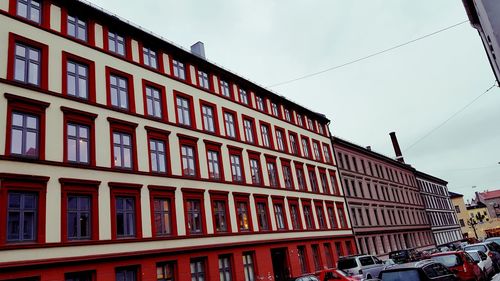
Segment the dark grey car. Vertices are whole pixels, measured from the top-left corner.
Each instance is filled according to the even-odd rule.
[[[424,261],[413,262],[404,264],[400,264],[392,266],[384,270],[380,273],[379,278],[382,281],[402,281],[400,280],[409,281],[458,281],[459,279],[447,268],[443,265],[439,263],[435,262],[431,260],[422,260]]]

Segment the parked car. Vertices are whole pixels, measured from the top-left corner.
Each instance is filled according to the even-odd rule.
[[[482,280],[482,272],[478,265],[471,256],[467,253],[463,251],[451,251],[449,252],[437,253],[430,256],[430,259],[442,264],[456,274],[459,280],[464,281],[475,281]]]
[[[363,279],[363,275],[348,276],[347,273],[341,270],[337,269],[324,269],[326,270],[322,270],[315,273],[316,277],[318,277],[319,281],[359,281]]]
[[[469,245],[464,247],[464,251],[468,251],[477,250],[481,251],[490,257],[493,263],[494,269],[495,267],[495,272],[500,272],[500,247],[497,243],[493,242],[482,242],[484,243],[480,243]]]
[[[500,237],[489,237],[491,238],[487,238],[484,242],[495,242],[500,245]]]
[[[362,275],[365,279],[369,279],[376,278],[386,265],[380,260],[377,257],[369,255],[358,255],[354,256],[341,257],[337,263],[337,268],[347,273],[348,276]]]
[[[495,270],[493,266],[493,262],[492,262],[491,258],[481,251],[475,250],[471,250],[473,251],[467,251],[467,252],[474,260],[474,261],[478,262],[478,265],[482,271],[483,275],[483,279],[485,279],[495,274]]]
[[[447,268],[443,265],[434,261],[430,260],[425,260],[421,261],[402,264],[398,264],[390,267],[384,270],[380,273],[379,278],[382,281],[452,281],[458,281],[459,279]]]
[[[289,278],[288,281],[321,281],[314,275],[313,275],[307,274],[309,275],[305,275],[297,277]]]
[[[402,249],[404,250],[399,250],[390,252],[389,255],[389,259],[391,259],[395,262],[399,264],[417,261],[419,255],[415,249]]]

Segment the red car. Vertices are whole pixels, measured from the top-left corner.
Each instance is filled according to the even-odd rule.
[[[321,281],[358,281],[362,279],[364,275],[351,276],[347,276],[347,274],[340,270],[336,269],[325,269],[315,273],[315,274],[318,278]]]
[[[463,251],[451,251],[447,252],[437,253],[431,255],[429,258],[444,265],[453,272],[457,276],[459,280],[464,281],[478,281],[482,279],[481,269],[479,267],[472,257],[467,253]]]

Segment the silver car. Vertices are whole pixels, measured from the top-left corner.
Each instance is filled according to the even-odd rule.
[[[342,257],[338,260],[337,264],[337,268],[346,272],[349,276],[358,275],[362,275],[366,279],[378,278],[379,273],[387,266],[380,260],[376,256],[366,255],[358,255],[356,256],[352,256]]]

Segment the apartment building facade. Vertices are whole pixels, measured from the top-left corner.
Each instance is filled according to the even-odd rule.
[[[0,174],[0,280],[115,280],[124,281],[147,280],[272,280],[281,281],[287,278],[334,265],[339,256],[357,253],[332,150],[327,118],[276,95],[253,83],[91,5],[79,1],[10,0],[0,2],[0,87]]]
[[[447,182],[443,180],[417,170],[416,177],[417,181],[427,214],[432,230],[437,247],[458,241],[463,238],[461,228],[454,205],[451,200],[447,186]]]
[[[335,154],[341,177],[341,181],[348,206],[349,213],[359,252],[385,257],[392,251],[409,248],[416,248],[421,250],[435,247],[431,229],[425,211],[425,207],[421,197],[415,176],[415,170],[410,166],[373,151],[337,137],[333,137],[333,143]]]

